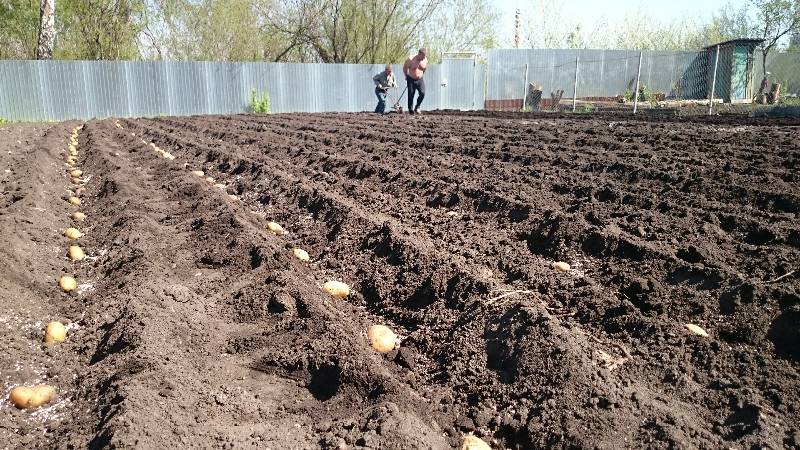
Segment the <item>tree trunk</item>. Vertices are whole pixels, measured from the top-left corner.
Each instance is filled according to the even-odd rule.
[[[55,37],[55,0],[41,0],[40,7],[40,26],[36,54],[36,58],[41,60],[46,59],[52,59],[53,55],[53,49]]]

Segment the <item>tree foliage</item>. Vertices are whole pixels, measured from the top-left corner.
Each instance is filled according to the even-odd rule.
[[[766,73],[766,62],[769,52],[773,50],[783,38],[791,33],[800,31],[800,0],[750,0],[755,13],[755,18],[752,24],[753,35],[764,40],[760,47],[762,55],[762,70]]]
[[[17,58],[24,59],[35,59],[39,21],[39,0],[5,0],[0,3],[0,58],[5,59]]]
[[[503,30],[496,0],[57,0],[55,59],[152,59],[367,63],[400,62],[419,47],[426,45],[434,62],[442,52],[480,50],[497,46],[498,32]],[[733,38],[756,37],[765,39],[762,56],[787,44],[791,35],[800,35],[800,0],[750,0],[741,8],[727,6],[714,13],[708,21],[686,17],[666,23],[642,10],[628,12],[612,24],[600,18],[589,28],[562,15],[563,3],[556,0],[533,0],[524,14],[528,22],[524,31],[526,45],[538,48],[609,48],[665,50],[694,49]],[[39,23],[39,0],[1,0],[0,5],[0,58],[35,58]]]
[[[295,59],[334,63],[366,63],[399,62],[407,53],[410,45],[419,40],[424,24],[442,4],[441,0],[288,0],[278,7],[275,14],[268,16],[268,26],[284,38],[285,48],[277,54],[275,60]]]
[[[694,17],[683,17],[665,22],[641,9],[627,12],[613,26],[604,18],[598,19],[593,29],[586,30],[580,23],[576,24],[562,16],[563,5],[555,0],[536,0],[528,12],[527,43],[534,48],[604,48],[662,50],[687,50],[701,48],[715,43],[738,38],[761,38],[766,40],[761,50],[770,51],[780,44],[789,33],[800,32],[800,20],[798,16],[800,0],[751,0],[737,9],[729,4],[712,13],[710,20],[701,21]]]
[[[56,22],[58,32],[56,50],[57,57],[64,59],[81,59],[96,60],[119,59],[134,59],[139,57],[138,36],[143,26],[143,12],[146,6],[146,0],[57,0],[58,6]]]
[[[493,48],[498,45],[496,31],[499,26],[500,16],[490,0],[444,0],[432,15],[426,24],[422,43],[428,48],[428,58],[433,61],[439,60],[443,52],[477,51]]]

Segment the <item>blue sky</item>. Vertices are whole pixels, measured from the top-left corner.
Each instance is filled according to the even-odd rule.
[[[686,17],[693,17],[700,21],[707,21],[714,12],[729,3],[738,9],[748,0],[561,0],[559,9],[565,18],[572,18],[576,24],[581,23],[584,29],[593,29],[595,24],[604,19],[612,25],[621,21],[628,12],[642,11],[652,18],[666,23]],[[501,13],[503,24],[500,30],[508,30],[513,28],[513,18],[515,10],[519,8],[523,11],[523,15],[532,13],[542,0],[493,0],[496,7]],[[507,37],[501,35],[501,40]]]

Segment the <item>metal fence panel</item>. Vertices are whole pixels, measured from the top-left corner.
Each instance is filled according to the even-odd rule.
[[[272,112],[372,111],[376,103],[371,77],[383,69],[382,65],[208,62],[158,61],[0,61],[0,117],[12,120],[58,120],[116,116],[121,117],[238,113],[247,111],[252,90],[270,93]],[[455,108],[460,109],[483,108],[482,66],[458,62],[446,76],[438,65],[430,65],[426,75],[427,92],[423,109]],[[405,86],[401,65],[393,65],[400,87],[392,93],[395,102]],[[440,86],[443,75],[448,78],[448,87]],[[406,104],[405,95],[400,104]]]
[[[442,93],[442,105],[450,109],[455,109],[466,110],[475,108],[474,101],[474,95],[464,95],[464,93],[470,93],[477,89],[475,85],[475,73],[477,70],[477,64],[475,59],[444,59],[440,67],[441,77],[440,84],[444,84],[441,89]]]

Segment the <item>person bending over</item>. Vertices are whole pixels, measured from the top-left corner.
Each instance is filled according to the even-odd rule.
[[[385,110],[387,94],[389,88],[397,86],[393,73],[391,65],[387,64],[384,70],[375,75],[373,78],[375,85],[375,94],[378,99],[378,104],[377,104],[374,112],[384,114]]]

